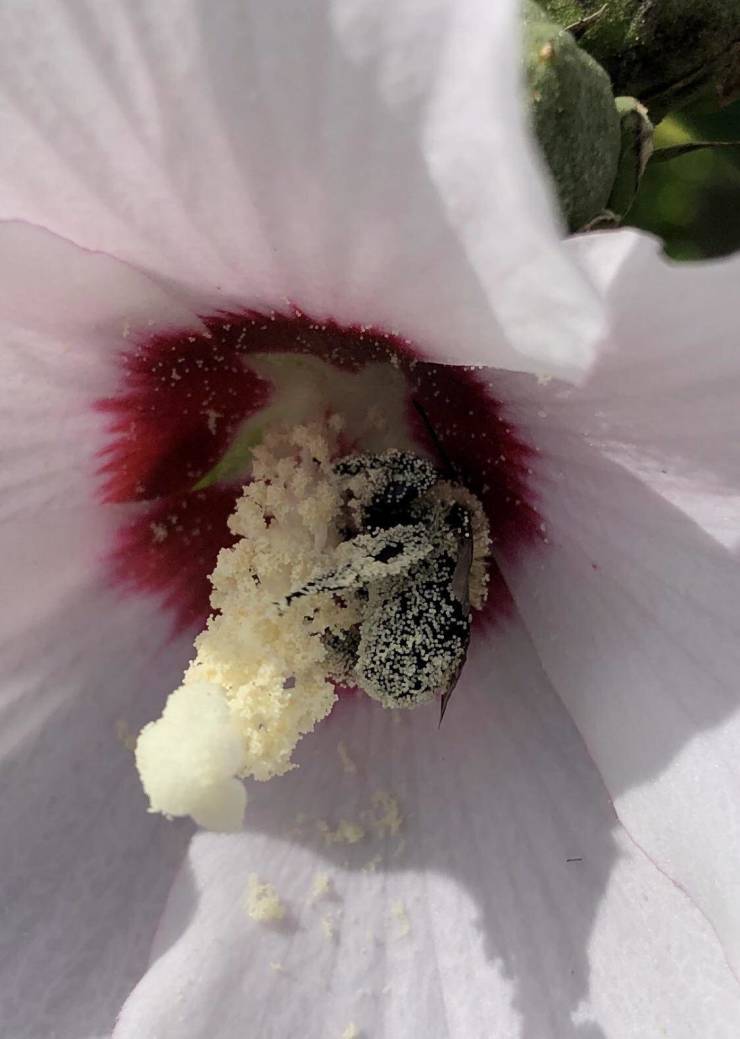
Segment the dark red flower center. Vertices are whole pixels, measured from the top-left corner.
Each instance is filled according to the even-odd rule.
[[[156,595],[172,614],[177,631],[202,625],[209,611],[210,576],[220,549],[234,542],[226,524],[241,490],[240,482],[218,482],[199,487],[225,455],[242,425],[270,402],[276,388],[250,366],[250,356],[270,354],[303,354],[317,357],[347,372],[358,372],[371,362],[390,363],[406,377],[406,417],[417,441],[444,465],[450,462],[464,483],[482,501],[489,518],[494,553],[511,555],[542,536],[528,486],[532,452],[505,420],[502,404],[491,393],[489,381],[478,370],[431,363],[408,342],[376,329],[341,326],[313,320],[300,312],[263,314],[248,311],[203,317],[204,332],[165,330],[132,335],[121,357],[120,389],[116,396],[99,401],[95,406],[110,417],[110,440],[100,455],[101,498],[104,503],[130,503],[132,517],[120,530],[109,561],[112,580],[125,590]],[[505,587],[494,571],[484,621],[509,608]],[[383,402],[368,401],[369,408]]]

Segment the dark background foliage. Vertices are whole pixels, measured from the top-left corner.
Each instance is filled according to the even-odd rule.
[[[636,201],[625,222],[650,231],[664,240],[667,253],[678,260],[725,255],[740,248],[740,146],[696,152],[668,162],[649,164]],[[724,109],[712,112],[704,105],[699,104],[663,121],[657,130],[656,145],[663,147],[694,140],[740,140],[740,100]]]

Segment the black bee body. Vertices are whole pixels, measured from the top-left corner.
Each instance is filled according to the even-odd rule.
[[[325,633],[324,643],[329,651],[333,675],[341,681],[352,682],[388,707],[408,707],[427,702],[441,692],[443,716],[468,651],[471,624],[468,585],[473,553],[472,525],[469,510],[441,489],[450,486],[430,461],[408,452],[393,450],[378,454],[362,454],[343,459],[334,466],[344,502],[342,536],[335,563],[288,596],[286,602],[310,593],[353,591],[362,603],[362,620],[352,629]]]

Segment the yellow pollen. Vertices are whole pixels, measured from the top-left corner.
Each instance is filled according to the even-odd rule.
[[[256,874],[251,874],[249,879],[245,902],[245,906],[248,916],[255,921],[262,923],[281,921],[285,916],[286,910],[275,889],[270,883],[260,881]]]
[[[378,837],[386,835],[397,836],[401,828],[403,821],[397,798],[388,792],[380,790],[373,794],[371,801],[372,807],[372,812],[368,813],[369,824]]]
[[[309,902],[314,902],[326,897],[330,897],[333,890],[331,878],[329,874],[325,872],[319,872],[314,875]]]
[[[411,931],[411,925],[405,905],[401,900],[395,900],[391,907],[391,914],[397,925],[396,939],[402,939],[410,935]]]
[[[326,845],[349,844],[355,844],[363,840],[366,834],[364,827],[358,823],[343,819],[333,831],[325,820],[318,821],[318,828]]]
[[[337,696],[326,676],[326,651],[318,633],[355,622],[351,609],[342,609],[328,592],[278,608],[289,591],[306,580],[338,544],[334,521],[341,500],[330,463],[337,453],[338,422],[329,427],[323,423],[273,431],[253,453],[253,481],[245,487],[228,527],[240,538],[234,546],[221,551],[213,576],[211,604],[215,612],[195,642],[196,656],[187,669],[182,684],[170,697],[160,718],[143,728],[136,746],[137,766],[152,809],[170,816],[190,815],[203,826],[224,831],[240,828],[247,797],[239,778],[270,779],[295,767],[291,757],[298,741],[329,713]]]

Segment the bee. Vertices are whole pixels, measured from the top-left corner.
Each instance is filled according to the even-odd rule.
[[[470,578],[474,549],[472,518],[469,509],[448,491],[461,483],[449,480],[431,461],[406,451],[389,450],[379,454],[360,454],[343,458],[332,467],[341,491],[340,541],[330,565],[285,597],[285,606],[300,597],[327,592],[339,597],[352,592],[360,608],[360,622],[347,629],[327,631],[321,636],[329,653],[331,678],[357,686],[389,708],[412,707],[441,696],[440,725],[467,658],[471,630]]]
[[[469,621],[470,615],[470,579],[474,554],[474,543],[471,517],[469,512],[463,509],[465,515],[463,523],[459,529],[457,561],[451,584],[451,590]],[[448,457],[425,411],[415,398],[413,404],[440,456],[444,461],[448,476],[462,486],[460,475]],[[468,628],[468,640],[463,657],[455,673],[451,675],[445,688],[441,689],[441,701],[439,723],[440,727],[450,699],[459,680],[466,657],[470,634],[470,622]]]
[[[456,564],[450,587],[451,592],[459,604],[468,622],[468,636],[464,653],[454,674],[450,675],[446,685],[441,691],[439,725],[443,719],[452,694],[459,680],[466,657],[470,636],[470,577],[473,559],[474,546],[470,513],[461,507],[465,518],[459,530]]]

